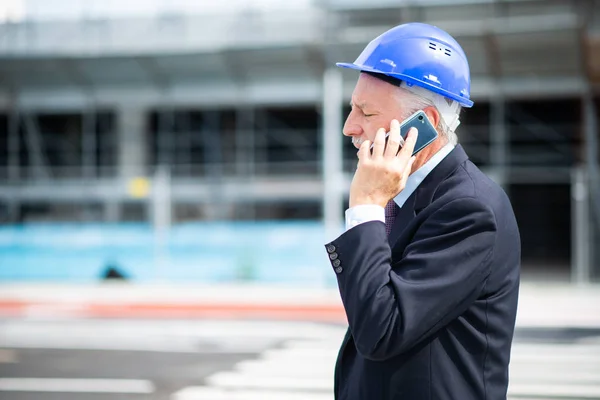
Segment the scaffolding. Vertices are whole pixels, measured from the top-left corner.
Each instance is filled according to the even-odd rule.
[[[150,222],[158,200],[138,187],[169,181],[170,199],[158,199],[171,207],[191,206],[191,218],[216,219],[279,217],[275,205],[305,205],[309,210],[291,217],[323,218],[329,232],[341,228],[346,193],[356,161],[349,143],[342,143],[341,124],[356,76],[348,71],[331,69],[335,60],[353,61],[368,41],[397,23],[417,20],[441,26],[458,39],[469,58],[473,78],[472,95],[477,107],[466,114],[458,134],[472,159],[509,193],[520,185],[559,185],[570,188],[570,218],[571,280],[583,283],[600,274],[600,241],[600,176],[598,164],[598,130],[600,67],[600,1],[417,1],[401,3],[381,0],[366,2],[331,0],[314,2],[301,12],[258,10],[212,15],[178,13],[136,18],[85,18],[66,21],[23,21],[0,24],[0,115],[4,115],[5,152],[0,149],[0,200],[5,207],[4,220],[18,222],[26,204],[87,204],[89,218],[112,221],[124,219],[124,204],[134,204]],[[577,119],[552,122],[528,103],[576,104]],[[162,212],[160,221],[171,221]]]

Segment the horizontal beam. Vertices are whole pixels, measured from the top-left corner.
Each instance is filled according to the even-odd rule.
[[[173,179],[171,192],[173,197],[173,201],[195,203],[212,203],[217,192],[219,201],[241,203],[251,201],[256,202],[271,201],[320,200],[322,195],[322,184],[319,177],[303,177],[295,175],[279,179],[271,178],[255,178],[250,181],[232,178],[223,180],[219,183],[204,182],[200,179],[196,180]],[[42,203],[55,202],[59,203],[119,201],[145,201],[146,199],[133,197],[128,194],[126,182],[119,180],[69,180],[59,181],[55,180],[15,185],[0,185],[0,201],[15,202],[38,202]]]
[[[216,183],[195,179],[172,179],[172,192],[173,202],[198,204],[215,202],[215,193],[219,193],[218,201],[230,203],[288,201],[321,201],[323,191],[323,183],[320,176],[302,176],[292,175],[275,178],[257,177],[250,181],[236,178],[228,178]],[[0,201],[23,203],[31,202],[42,203],[103,202],[108,201],[144,201],[148,199],[131,197],[127,190],[127,184],[121,180],[99,179],[101,180],[54,180],[26,183],[16,185],[0,184]],[[571,168],[512,167],[504,170],[492,169],[483,169],[491,177],[504,173],[508,184],[571,184]],[[351,174],[345,174],[342,181],[344,195],[346,195],[352,178]]]
[[[7,112],[11,105],[11,94],[16,96],[15,106],[22,110],[52,112],[77,111],[87,109],[92,105],[98,108],[115,109],[125,105],[146,108],[159,108],[166,105],[176,108],[195,107],[234,107],[242,105],[318,105],[322,103],[321,90],[321,82],[316,80],[303,81],[293,80],[261,82],[249,82],[245,85],[215,85],[190,82],[175,83],[168,90],[162,91],[149,86],[127,87],[107,86],[88,91],[66,88],[27,90],[12,94],[7,91],[0,91],[0,111]],[[498,81],[485,77],[474,77],[472,81],[472,98],[476,101],[487,101],[501,95],[508,99],[515,98],[542,98],[580,97],[587,89],[587,82],[581,77],[556,76],[552,77],[505,78]],[[353,80],[345,83],[344,90],[344,100],[349,100],[355,84]]]

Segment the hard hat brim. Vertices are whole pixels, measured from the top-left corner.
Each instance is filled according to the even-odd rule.
[[[371,67],[358,65],[353,63],[345,63],[339,62],[335,65],[343,68],[347,68],[363,72],[370,72],[376,74],[380,74],[406,82],[409,84],[415,84],[425,88],[433,92],[449,98],[456,101],[466,108],[472,107],[474,103],[469,99],[458,96],[443,89],[427,82],[417,80],[410,76],[397,73],[384,73]]]

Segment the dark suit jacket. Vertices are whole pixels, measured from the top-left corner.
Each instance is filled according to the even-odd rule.
[[[340,400],[497,400],[506,398],[509,360],[517,308],[520,262],[520,237],[512,208],[504,191],[471,163],[460,144],[429,174],[400,210],[389,237],[382,222],[374,221],[358,225],[325,246],[338,280],[338,284],[349,325],[348,331],[340,349],[335,372],[335,396]]]

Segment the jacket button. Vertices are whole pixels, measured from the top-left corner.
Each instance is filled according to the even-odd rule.
[[[334,252],[335,253],[331,253],[329,256],[330,260],[336,260],[338,258],[338,254]]]
[[[334,245],[329,244],[329,245],[326,246],[326,249],[328,253],[333,253],[336,249]]]
[[[343,268],[341,267],[336,267],[335,270],[336,273],[339,274],[343,271]]]
[[[342,262],[338,259],[337,259],[333,261],[332,265],[335,267],[339,267],[341,263]]]

